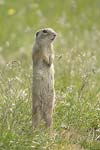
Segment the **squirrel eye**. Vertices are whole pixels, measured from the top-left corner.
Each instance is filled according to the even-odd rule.
[[[48,33],[47,30],[43,30],[43,33]]]

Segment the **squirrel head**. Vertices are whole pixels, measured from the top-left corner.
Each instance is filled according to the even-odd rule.
[[[38,41],[38,44],[43,45],[43,44],[47,45],[45,44],[49,45],[53,42],[57,34],[53,29],[49,28],[43,28],[45,29],[40,29],[40,30],[36,32],[36,37],[35,38],[37,43]]]

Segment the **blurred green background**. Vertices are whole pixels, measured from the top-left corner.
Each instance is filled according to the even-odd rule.
[[[90,150],[100,150],[100,144],[95,140],[100,134],[96,131],[100,129],[100,0],[35,0],[0,0],[0,121],[0,149],[7,149],[12,150],[16,149],[21,150],[39,149],[62,150],[68,149],[73,150],[81,149]],[[46,131],[40,128],[33,132],[31,126],[31,96],[32,74],[32,49],[34,41],[35,32],[39,29],[46,27],[52,27],[58,34],[58,35],[54,43],[55,55],[55,79],[56,99],[54,115],[53,114],[54,121],[52,134],[50,134]]]
[[[63,53],[63,51],[67,51],[67,48],[72,48],[74,47],[80,49],[84,49],[86,52],[86,49],[90,49],[96,51],[98,54],[99,42],[99,37],[100,21],[99,16],[100,18],[100,14],[99,7],[100,9],[100,4],[99,0],[94,0],[96,1],[90,0],[76,0],[72,0],[68,1],[68,0],[51,1],[43,0],[44,1],[38,0],[21,0],[20,2],[16,0],[12,1],[13,0],[1,0],[0,3],[0,52],[4,57],[8,59],[11,56],[20,54],[21,51],[26,51],[24,52],[30,54],[33,41],[34,33],[37,29],[45,27],[51,27],[55,29],[59,34],[58,41],[56,45],[57,49],[57,52]]]

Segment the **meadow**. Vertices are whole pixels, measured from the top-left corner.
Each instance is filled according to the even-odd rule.
[[[0,0],[0,150],[100,150],[100,78],[100,1],[98,0],[59,0],[27,0],[14,1],[10,0]],[[58,35],[54,44],[55,54],[55,81],[56,99],[53,117],[53,124],[51,129],[45,129],[44,127],[40,127],[33,131],[32,129],[31,112],[31,106],[32,68],[32,50],[35,32],[39,29],[44,27],[52,27],[58,34]]]

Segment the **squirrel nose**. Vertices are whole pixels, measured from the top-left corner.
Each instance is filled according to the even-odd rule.
[[[58,34],[54,33],[54,37],[56,37],[56,35]]]

